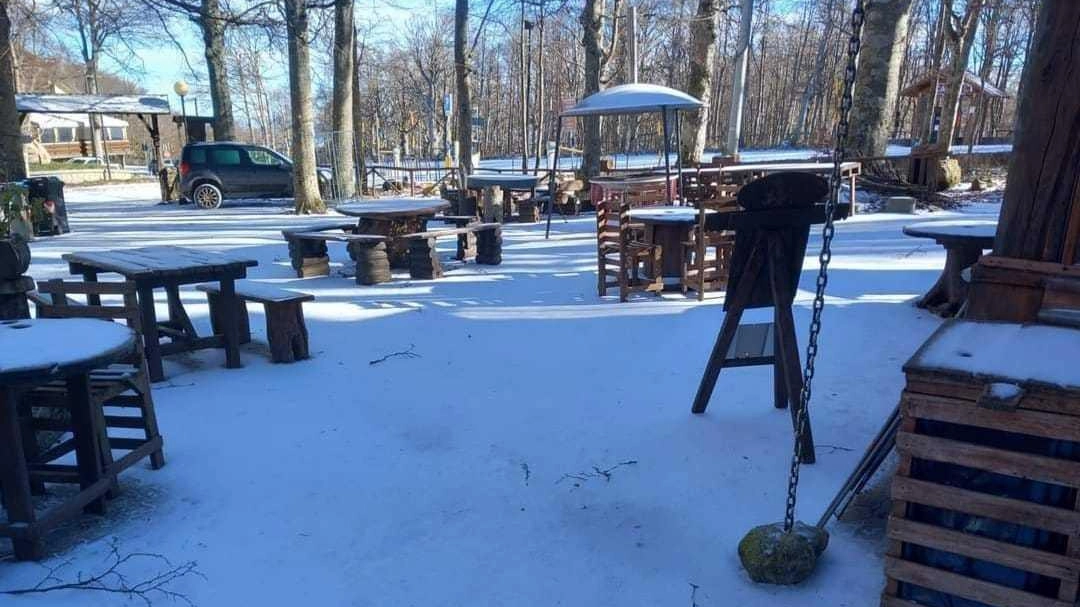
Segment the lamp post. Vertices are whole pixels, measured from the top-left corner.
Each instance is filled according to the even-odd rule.
[[[186,109],[185,98],[189,91],[189,85],[182,80],[179,80],[174,83],[173,88],[174,92],[181,98],[182,119],[184,138],[184,144],[188,144],[188,127],[186,119]]]

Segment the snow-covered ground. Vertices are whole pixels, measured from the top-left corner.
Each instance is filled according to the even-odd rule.
[[[295,279],[279,229],[322,218],[291,216],[280,203],[233,204],[212,213],[156,203],[156,184],[67,189],[73,233],[33,242],[34,278],[66,276],[60,256],[68,251],[167,244],[234,251],[260,260],[249,276],[316,295],[306,307],[313,359],[290,365],[272,365],[259,342],[244,347],[244,369],[225,370],[221,350],[170,358],[154,394],[169,464],[159,472],[140,465],[122,477],[122,491],[103,518],[88,516],[51,537],[43,564],[0,562],[0,590],[34,585],[52,568],[69,561],[52,575],[67,580],[104,569],[112,541],[121,552],[157,552],[177,564],[195,560],[204,577],[186,576],[171,587],[198,605],[659,606],[695,605],[876,605],[882,582],[882,532],[833,523],[831,544],[813,578],[795,589],[754,585],[740,568],[735,545],[751,526],[782,519],[791,441],[789,413],[773,408],[771,372],[764,367],[724,370],[707,415],[692,416],[689,405],[722,317],[722,293],[701,302],[675,294],[623,303],[596,295],[594,224],[590,215],[554,223],[552,239],[544,241],[542,226],[507,225],[503,266],[449,265],[445,279],[413,282],[405,273],[375,288],[355,285],[344,249],[331,246],[333,277]],[[859,215],[838,225],[812,411],[819,463],[803,468],[799,508],[801,518],[814,523],[899,398],[902,364],[942,321],[910,303],[935,281],[945,258],[935,243],[902,236],[904,223],[957,217],[957,212],[921,216]],[[60,592],[0,600],[3,605],[126,605],[123,596]],[[811,240],[795,314],[804,341],[819,237]],[[182,292],[197,326],[208,327],[204,296],[190,288]],[[137,559],[125,573],[132,582],[152,576],[159,564]],[[994,218],[997,205],[980,203],[963,214]],[[262,311],[252,307],[255,341],[263,340]],[[754,310],[745,322],[767,321],[770,310]],[[403,350],[417,355],[369,362]]]

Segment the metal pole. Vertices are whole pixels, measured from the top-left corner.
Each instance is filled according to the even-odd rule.
[[[184,96],[180,96],[181,103],[182,109],[182,128],[184,135],[184,144],[189,143],[189,139],[188,126],[186,118],[186,104]]]
[[[672,203],[670,183],[671,179],[670,162],[670,135],[668,111],[666,106],[662,106],[661,110],[663,118],[664,156],[665,170],[666,179],[665,188],[666,201],[670,205]]]
[[[686,198],[683,194],[683,180],[682,176],[683,172],[683,168],[681,130],[681,119],[679,111],[677,109],[674,113],[675,121],[675,135],[677,155],[677,175],[676,182],[679,188],[678,193],[682,204],[686,205]]]
[[[545,239],[548,239],[550,232],[550,228],[557,182],[556,175],[560,157],[561,138],[563,129],[563,117],[560,115],[557,122],[556,139],[556,146],[554,152],[553,163],[549,170],[549,181],[547,211],[547,219],[545,233]]]
[[[630,30],[629,39],[630,45],[631,83],[638,83],[638,46],[637,42],[638,22],[638,11],[637,6],[630,6]]]

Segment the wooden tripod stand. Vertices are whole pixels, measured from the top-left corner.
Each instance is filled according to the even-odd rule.
[[[774,367],[774,403],[777,408],[788,408],[796,431],[803,384],[802,368],[792,309],[811,224],[824,222],[823,206],[817,205],[828,193],[828,183],[819,177],[801,173],[776,173],[745,186],[738,194],[739,205],[746,210],[716,218],[737,230],[725,316],[693,402],[692,412],[698,415],[705,412],[721,370],[725,367],[770,364]],[[739,324],[745,309],[773,307],[773,342],[762,344],[761,352],[749,355],[731,352],[741,328]],[[813,463],[816,459],[808,411],[802,434],[799,438],[802,463]],[[847,209],[840,209],[839,215],[846,216]]]

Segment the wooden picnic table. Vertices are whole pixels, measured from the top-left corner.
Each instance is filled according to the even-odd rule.
[[[737,164],[718,167],[702,167],[701,172],[707,174],[711,172],[736,176],[738,180],[746,182],[770,174],[782,172],[800,172],[821,175],[827,177],[832,173],[834,166],[833,162],[775,162],[755,164]],[[861,172],[861,163],[852,161],[841,162],[841,178],[849,180],[851,213],[855,213],[856,206],[855,187],[856,178]]]
[[[502,221],[506,218],[513,215],[513,191],[534,193],[541,179],[540,175],[517,174],[511,173],[478,173],[466,176],[466,188],[481,191],[482,208],[482,215],[485,222]],[[496,207],[500,199],[502,203],[502,213]]]
[[[926,222],[906,226],[902,229],[904,234],[912,237],[933,239],[946,250],[946,262],[941,275],[928,292],[915,303],[918,307],[931,309],[944,316],[951,316],[957,313],[967,300],[968,284],[961,273],[976,263],[982,255],[984,250],[993,248],[998,222],[989,220],[963,220]]]
[[[121,362],[131,356],[135,349],[134,331],[120,324],[94,319],[37,319],[31,320],[0,321],[0,484],[8,522],[0,524],[0,535],[11,538],[17,559],[39,559],[42,555],[42,538],[48,530],[77,515],[82,510],[103,514],[105,496],[114,484],[116,476],[125,465],[119,461],[106,469],[101,436],[105,432],[103,412],[92,404],[89,374],[91,370]],[[31,481],[42,482],[27,459],[23,444],[24,436],[19,412],[21,396],[30,389],[57,380],[65,380],[76,454],[79,491],[55,503],[40,517],[36,515],[31,490]],[[34,441],[32,433],[25,438]]]
[[[624,201],[628,193],[646,190],[652,187],[662,187],[667,180],[670,198],[673,201],[678,195],[678,176],[674,171],[669,181],[664,174],[656,174],[619,177],[596,177],[590,180],[590,200],[594,206],[599,201],[604,200],[617,193]]]
[[[361,234],[373,234],[387,237],[387,253],[392,268],[409,268],[408,243],[400,237],[410,234],[427,231],[427,220],[450,206],[449,201],[436,197],[417,197],[415,198],[389,198],[340,204],[335,207],[336,211],[345,215],[358,218],[357,232]]]
[[[256,260],[223,253],[175,246],[153,246],[133,249],[74,253],[62,255],[72,274],[81,274],[85,282],[96,282],[100,273],[116,273],[135,283],[140,307],[148,368],[151,381],[156,382],[164,379],[162,359],[164,355],[214,347],[225,347],[226,368],[241,368],[239,349],[239,321],[237,315],[241,304],[235,293],[235,281],[246,277],[247,268],[258,265]],[[219,282],[221,291],[223,333],[203,337],[198,335],[179,297],[179,286],[204,282]],[[169,319],[158,322],[154,302],[154,289],[163,288],[167,294]],[[100,306],[100,296],[88,295],[88,303]],[[162,344],[163,337],[170,341]]]

